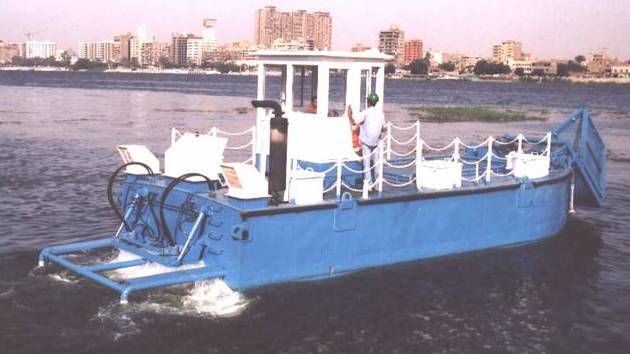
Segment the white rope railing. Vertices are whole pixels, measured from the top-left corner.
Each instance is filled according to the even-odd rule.
[[[423,146],[427,148],[430,151],[438,152],[445,151],[449,149],[454,146],[457,140],[455,139],[454,139],[447,145],[443,147],[439,148],[438,148],[431,146],[425,142],[423,142]]]
[[[497,140],[492,136],[477,144],[465,144],[457,137],[444,146],[433,146],[425,142],[420,136],[420,123],[404,127],[394,125],[390,122],[386,126],[386,136],[379,142],[378,147],[369,153],[363,160],[375,160],[375,162],[360,169],[354,168],[344,160],[333,161],[331,167],[318,173],[326,175],[335,173],[335,182],[323,190],[323,194],[335,190],[336,196],[340,196],[343,190],[362,193],[362,198],[369,198],[369,192],[375,189],[380,193],[385,185],[395,188],[401,188],[416,184],[417,189],[422,190],[422,167],[427,166],[434,171],[453,168],[447,162],[460,164],[461,175],[459,177],[462,182],[477,183],[483,180],[489,183],[493,178],[515,176],[514,170],[504,173],[499,173],[505,169],[503,163],[495,166],[497,161],[508,161],[509,156],[502,156],[504,150],[496,148],[518,143],[517,153],[523,153],[523,144],[537,145],[547,141],[546,150],[542,153],[550,157],[551,137],[551,132],[538,141],[530,141],[521,134],[508,141]],[[344,173],[360,174],[375,173],[375,177],[371,184],[366,177],[361,188],[347,184],[343,177]],[[446,165],[425,163],[434,159],[426,159],[422,156],[425,151],[430,153],[443,152],[452,149],[451,158],[447,159]],[[408,169],[415,166],[415,176],[398,178],[386,177],[384,173],[385,167],[396,170]],[[485,155],[476,160],[461,158],[460,149],[477,149],[487,147]],[[405,140],[394,137],[392,133],[395,130],[407,131],[415,128],[415,134]],[[391,148],[393,144],[400,146],[409,146],[408,152],[401,152]],[[406,158],[415,154],[415,159],[408,162]],[[246,148],[247,144],[237,148]],[[463,170],[463,166],[471,167]],[[396,159],[392,160],[392,154]]]
[[[415,146],[413,149],[406,153],[400,153],[392,149],[389,150],[390,153],[398,157],[405,157],[409,156],[414,153],[415,153],[417,149]],[[388,158],[388,160],[390,159],[392,158]]]
[[[406,145],[411,143],[415,141],[416,138],[414,134],[409,140],[402,142],[396,139],[392,136],[391,139],[391,141],[399,145]]]
[[[225,146],[225,149],[228,150],[240,150],[245,148],[254,144],[254,141],[251,141],[243,145],[239,146],[232,147],[228,146]]]
[[[417,122],[408,126],[403,127],[401,126],[397,126],[390,122],[389,123],[390,127],[401,131],[410,130],[416,128],[421,123]]]

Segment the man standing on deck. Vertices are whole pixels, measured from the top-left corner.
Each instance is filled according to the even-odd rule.
[[[376,166],[381,157],[375,151],[378,146],[381,134],[385,129],[385,121],[383,113],[375,108],[379,100],[377,93],[370,93],[367,98],[367,108],[359,113],[354,120],[358,130],[360,130],[359,135],[363,160],[364,180],[371,186],[380,176]],[[348,116],[352,118],[352,111],[350,105],[348,108]]]

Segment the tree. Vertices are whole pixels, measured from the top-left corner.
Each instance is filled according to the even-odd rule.
[[[567,65],[567,68],[568,72],[584,72],[588,69],[580,64],[573,61],[569,61]]]
[[[514,74],[520,77],[523,77],[525,73],[524,72],[524,68],[520,67],[514,70]]]
[[[385,67],[384,72],[386,75],[389,74],[394,74],[396,72],[396,68],[394,64],[392,63],[388,63]]]
[[[560,63],[558,63],[557,66],[557,76],[564,77],[568,76],[569,74],[569,68],[568,64]]]
[[[439,68],[445,71],[446,71],[450,72],[455,71],[456,67],[454,66],[456,65],[451,62],[447,62],[439,65]]]
[[[586,58],[582,55],[577,55],[574,59],[576,60],[574,61],[581,65],[582,63],[586,61]]]
[[[428,64],[425,60],[421,60],[417,59],[415,60],[414,60],[409,64],[408,68],[411,73],[411,74],[418,75],[426,75],[428,72],[429,65]]]
[[[476,63],[474,69],[474,73],[477,75],[483,75],[488,74],[488,69],[489,65],[487,61],[482,59]]]

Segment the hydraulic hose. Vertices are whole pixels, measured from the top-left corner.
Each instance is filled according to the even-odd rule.
[[[114,200],[113,195],[113,185],[117,176],[121,171],[127,167],[132,165],[136,165],[144,167],[147,171],[149,175],[154,175],[153,170],[147,165],[143,163],[139,162],[130,162],[124,164],[115,170],[111,176],[108,183],[107,190],[107,196],[109,204],[111,208],[117,216],[122,222],[127,232],[132,230],[126,221],[121,211],[117,207]]]
[[[206,182],[208,186],[209,190],[212,189],[212,184],[211,180],[207,177],[201,174],[197,173],[189,173],[181,176],[172,181],[165,189],[162,195],[159,206],[159,210],[160,222],[166,240],[170,246],[174,246],[175,242],[169,229],[164,214],[164,206],[168,196],[170,193],[178,184],[191,177],[199,177],[203,178]]]

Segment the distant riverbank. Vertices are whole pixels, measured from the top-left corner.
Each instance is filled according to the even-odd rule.
[[[549,82],[554,83],[579,84],[605,84],[630,85],[630,78],[599,78],[577,77],[548,77],[544,78],[530,77],[521,78],[514,76],[486,76],[464,75],[457,76],[453,75],[429,76],[424,75],[420,76],[405,76],[391,75],[386,78],[393,80],[428,81],[461,81],[484,82],[509,83],[517,82],[538,83],[545,83]],[[75,71],[67,67],[56,67],[40,66],[34,67],[0,66],[0,71],[37,72],[78,72],[101,73],[152,74],[169,74],[192,75],[224,75],[253,76],[257,75],[257,71],[247,71],[223,73],[213,70],[178,68],[167,69],[153,68],[138,69],[124,68],[120,68],[101,70],[79,70]]]

